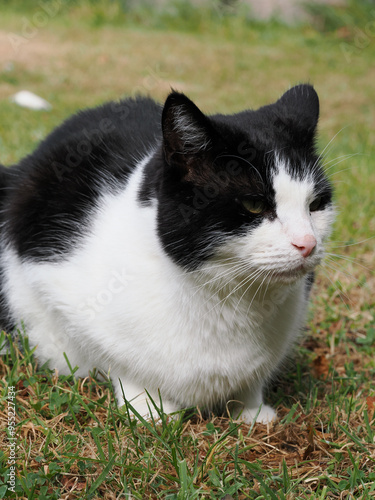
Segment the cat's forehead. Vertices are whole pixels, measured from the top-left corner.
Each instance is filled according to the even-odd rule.
[[[214,115],[211,119],[221,133],[229,142],[230,146],[236,149],[240,154],[242,150],[252,147],[258,151],[269,152],[281,151],[285,148],[294,148],[296,138],[292,135],[292,131],[273,111],[274,105],[270,105],[265,108],[261,108],[255,111],[251,110],[247,110],[233,115]]]
[[[323,174],[318,159],[314,156],[308,157],[289,150],[287,154],[276,151],[265,151],[249,146],[250,143],[242,142],[239,151],[242,155],[228,155],[229,160],[225,164],[225,170],[231,173],[231,179],[240,191],[244,194],[265,196],[269,198],[274,198],[277,191],[281,198],[290,196],[297,191],[308,196],[316,190],[316,186],[320,181]],[[222,167],[218,168],[220,175]]]
[[[272,177],[272,183],[276,205],[288,206],[294,204],[304,204],[308,199],[312,198],[316,189],[316,183],[312,174],[312,172],[307,166],[302,164],[300,169],[292,168],[291,167],[287,160],[283,159],[276,155],[275,160]],[[295,174],[299,171],[299,175]]]
[[[240,115],[242,119],[238,119],[238,115],[227,117],[220,123],[224,139],[223,144],[218,144],[221,151],[218,156],[238,161],[243,172],[253,179],[260,176],[266,181],[270,181],[279,171],[295,179],[304,181],[307,177],[313,178],[320,170],[320,161],[310,144],[302,146],[294,143],[289,135],[285,133],[285,129],[271,121],[264,120],[261,113],[262,120],[255,112],[246,112]]]

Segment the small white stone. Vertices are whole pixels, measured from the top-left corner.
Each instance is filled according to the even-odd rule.
[[[52,108],[51,104],[42,98],[31,92],[26,90],[22,90],[10,97],[10,100],[20,106],[35,110],[49,110]]]

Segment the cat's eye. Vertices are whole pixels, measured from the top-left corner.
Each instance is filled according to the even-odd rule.
[[[263,200],[259,199],[242,199],[241,202],[244,208],[249,212],[253,214],[260,214],[265,211],[266,207],[266,203]]]
[[[322,204],[323,200],[321,196],[319,196],[314,199],[314,201],[310,204],[309,208],[310,212],[318,211],[322,206]]]

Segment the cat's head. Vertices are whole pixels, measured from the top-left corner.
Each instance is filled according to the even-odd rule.
[[[273,280],[292,281],[313,270],[323,257],[323,244],[329,234],[333,218],[332,189],[321,167],[320,159],[315,150],[315,136],[319,113],[319,99],[311,85],[299,85],[286,92],[277,102],[254,111],[245,111],[237,114],[206,116],[185,95],[174,92],[167,98],[162,115],[163,144],[160,159],[162,164],[158,195],[158,233],[164,249],[173,260],[187,269],[194,270],[211,261],[227,259],[235,265],[241,265],[259,281],[271,276]]]

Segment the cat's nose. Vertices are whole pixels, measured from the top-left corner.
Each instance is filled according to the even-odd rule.
[[[299,250],[303,257],[306,258],[311,254],[317,243],[316,239],[313,235],[309,234],[308,234],[304,236],[299,238],[294,238],[292,242],[292,245]]]

